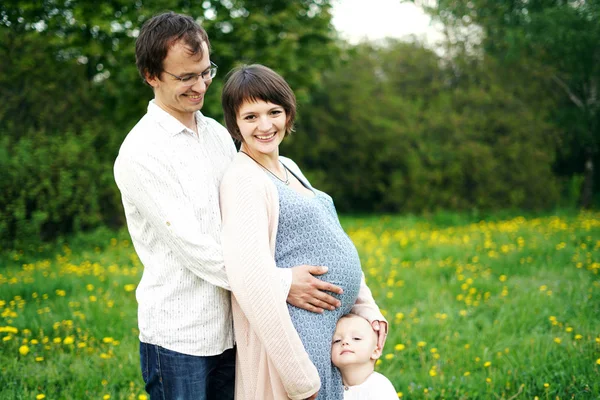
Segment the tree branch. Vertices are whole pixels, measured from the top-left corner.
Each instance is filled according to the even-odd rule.
[[[587,102],[588,106],[594,110],[596,110],[599,104],[598,103],[597,91],[598,87],[598,82],[595,76],[590,79],[590,93],[589,98]]]
[[[584,104],[570,89],[566,83],[557,76],[553,74],[552,79],[552,80],[556,82],[567,94],[573,103],[579,108],[583,110],[585,109],[585,105]]]

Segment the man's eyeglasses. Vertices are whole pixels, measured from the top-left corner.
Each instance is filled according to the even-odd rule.
[[[166,71],[162,71],[168,74],[180,81],[183,86],[192,86],[198,82],[200,78],[205,82],[209,81],[215,77],[217,73],[218,66],[211,61],[211,67],[205,71],[200,74],[189,74],[182,76],[178,76]]]

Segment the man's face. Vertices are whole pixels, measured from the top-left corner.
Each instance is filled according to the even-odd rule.
[[[194,74],[202,74],[211,68],[209,51],[206,42],[202,42],[202,54],[191,54],[188,47],[181,39],[169,49],[166,57],[163,62],[163,72],[157,77],[147,78],[148,83],[154,88],[155,100],[158,105],[182,122],[188,120],[194,113],[202,108],[206,92],[212,80],[210,78],[206,81],[201,78],[191,86],[187,86],[172,75],[184,77]]]
[[[367,320],[359,317],[341,318],[338,323],[333,337],[332,350],[332,363],[340,368],[350,365],[367,363],[378,358],[380,354],[377,344],[377,337],[373,329]]]

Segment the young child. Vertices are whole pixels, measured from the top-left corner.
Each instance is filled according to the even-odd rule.
[[[332,343],[332,362],[341,372],[344,388],[344,400],[397,400],[397,394],[391,382],[383,375],[374,371],[375,362],[381,355],[382,349],[377,348],[377,336],[368,321],[361,317],[353,314],[347,314],[338,320]]]

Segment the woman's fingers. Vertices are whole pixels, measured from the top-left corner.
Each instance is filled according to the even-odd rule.
[[[337,293],[342,293],[342,289],[336,286],[318,279],[314,275],[324,274],[327,270],[326,267],[302,265],[292,268],[292,282],[288,293],[287,302],[297,307],[305,309],[309,311],[321,313],[324,309],[333,310],[341,305],[340,301],[328,292]]]

